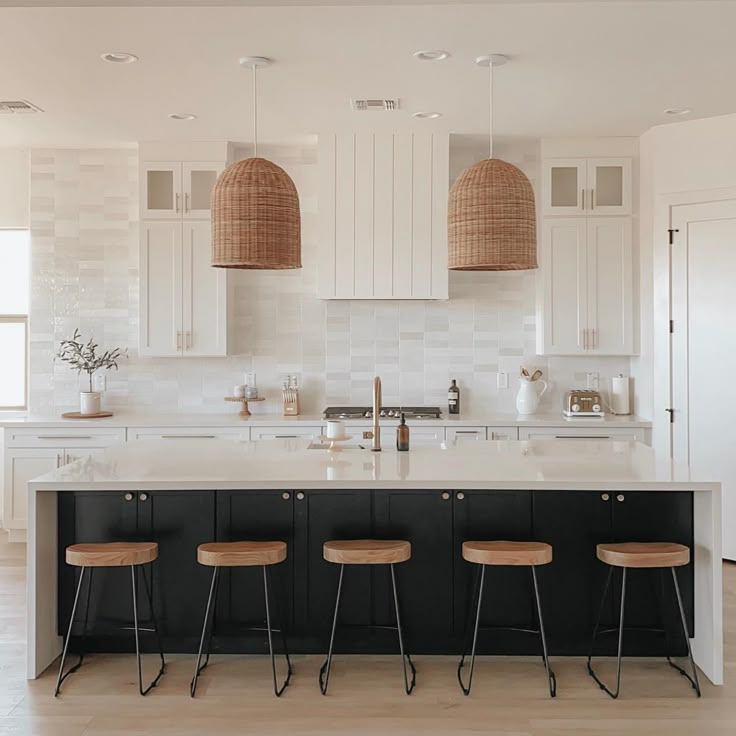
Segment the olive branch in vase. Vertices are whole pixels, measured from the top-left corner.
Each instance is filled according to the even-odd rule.
[[[122,358],[127,357],[127,349],[117,348],[98,353],[99,347],[92,337],[85,343],[82,338],[79,329],[75,329],[74,333],[71,339],[62,340],[56,357],[63,362],[67,363],[80,374],[84,372],[88,374],[89,392],[93,393],[92,376],[99,369],[118,369],[118,361]]]

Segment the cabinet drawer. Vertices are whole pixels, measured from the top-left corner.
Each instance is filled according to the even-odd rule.
[[[545,428],[519,428],[519,439],[524,440],[547,439],[569,439],[615,441],[645,441],[644,431],[638,428],[626,429],[622,428],[588,427],[549,427]]]
[[[322,434],[322,426],[300,426],[294,427],[286,426],[284,427],[251,427],[251,440],[298,439],[315,439]]]
[[[248,441],[250,428],[194,427],[149,427],[141,428],[129,427],[128,432],[128,440],[158,439],[162,440],[186,438],[207,440],[212,439],[224,439],[238,441]]]
[[[47,429],[33,428],[5,428],[5,441],[6,447],[30,448],[51,447],[69,447],[101,448],[125,442],[126,438],[126,428],[117,428],[55,427]]]
[[[455,441],[470,441],[487,440],[487,434],[486,427],[446,427],[446,438],[448,442]]]
[[[506,441],[514,441],[519,439],[519,427],[497,426],[489,426],[487,429],[487,440]]]

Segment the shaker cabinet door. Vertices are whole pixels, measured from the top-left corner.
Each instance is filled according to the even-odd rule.
[[[584,213],[586,195],[587,173],[586,159],[574,158],[570,159],[547,159],[543,161],[543,203],[542,208],[544,216],[559,215],[579,215]]]
[[[180,162],[144,162],[141,166],[140,178],[141,184],[141,219],[181,219],[183,207],[182,196],[182,167]]]
[[[588,208],[587,214],[596,215],[630,215],[632,211],[632,162],[630,158],[597,158],[587,160],[587,179],[589,191]]]
[[[211,216],[211,199],[213,190],[219,176],[226,166],[221,162],[183,162],[182,167],[182,187],[183,193],[182,212],[184,219],[194,219],[209,220]]]

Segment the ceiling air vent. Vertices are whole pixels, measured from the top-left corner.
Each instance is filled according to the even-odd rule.
[[[356,111],[368,111],[372,110],[383,111],[393,111],[399,109],[399,98],[394,99],[353,99],[351,102],[352,109]]]
[[[26,114],[30,113],[43,112],[40,108],[25,100],[1,101],[0,99],[0,114]]]

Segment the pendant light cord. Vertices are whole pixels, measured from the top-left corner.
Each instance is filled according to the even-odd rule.
[[[253,64],[253,69],[253,152],[254,158],[257,157],[258,148],[257,143],[257,64]]]
[[[494,80],[493,61],[491,58],[489,65],[489,142],[489,158],[493,159],[493,125],[494,91]]]

